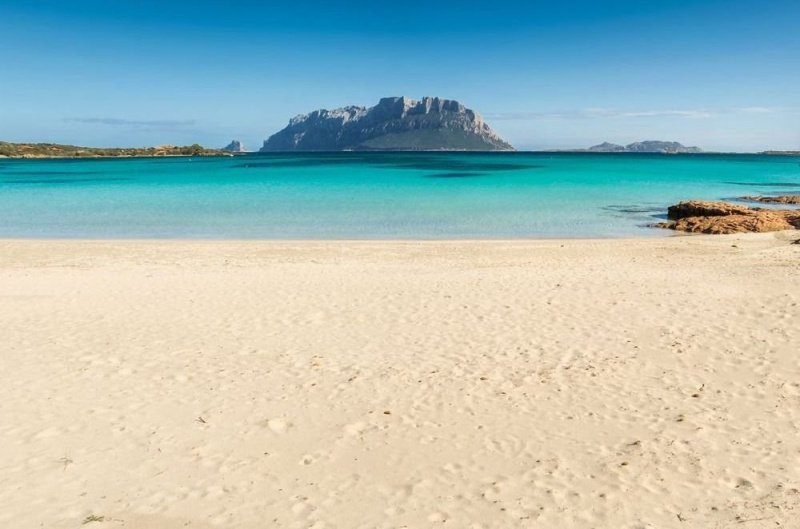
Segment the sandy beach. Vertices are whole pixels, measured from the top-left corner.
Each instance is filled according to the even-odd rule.
[[[767,528],[800,526],[800,249],[795,232],[773,234],[683,237],[631,240],[563,240],[498,242],[0,241],[0,527],[92,529],[325,528]]]

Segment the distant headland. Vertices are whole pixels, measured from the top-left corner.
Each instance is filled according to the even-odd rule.
[[[580,152],[607,153],[650,153],[673,154],[683,154],[687,153],[694,154],[704,152],[699,147],[691,146],[685,146],[678,142],[672,141],[649,140],[645,141],[635,142],[625,146],[612,143],[606,142],[584,149],[576,150]]]
[[[116,157],[155,157],[178,156],[231,156],[232,152],[221,149],[209,149],[197,144],[186,146],[177,146],[165,145],[153,147],[137,148],[98,148],[48,143],[12,143],[0,141],[0,157],[17,158],[93,158]]]
[[[640,153],[661,154],[738,154],[717,151],[707,151],[695,146],[687,146],[675,141],[647,140],[623,145],[606,142],[586,148],[572,149],[568,149],[563,152],[590,153]],[[796,156],[800,155],[800,151],[790,151],[769,150],[760,152],[744,153],[737,153],[740,154],[750,154],[783,156]]]
[[[492,130],[480,115],[457,101],[433,97],[425,97],[420,100],[415,100],[405,97],[388,97],[382,99],[373,107],[350,106],[329,110],[323,109],[294,117],[285,128],[269,137],[264,143],[261,152],[309,151],[514,151],[513,147]]]

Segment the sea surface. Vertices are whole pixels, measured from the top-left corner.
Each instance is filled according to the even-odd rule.
[[[189,157],[167,158],[20,160],[0,159],[0,237],[17,238],[406,239],[653,237],[672,233],[648,226],[665,218],[667,206],[685,199],[730,200],[745,195],[800,194],[800,157],[751,155],[678,155],[539,153],[315,153],[311,154],[259,154],[218,158]]]

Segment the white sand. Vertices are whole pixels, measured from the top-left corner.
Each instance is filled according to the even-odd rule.
[[[398,528],[402,527],[501,528],[800,528],[800,245],[789,244],[795,233],[747,236],[691,237],[628,241],[361,243],[0,241],[0,528]]]

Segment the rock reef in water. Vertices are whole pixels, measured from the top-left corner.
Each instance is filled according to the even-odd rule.
[[[349,106],[332,110],[319,110],[292,118],[287,126],[265,141],[260,152],[302,151],[513,151],[513,147],[497,135],[478,113],[453,100],[431,97],[415,100],[405,97],[390,97],[381,99],[374,107]]]
[[[714,234],[725,234],[751,232],[767,232],[800,229],[800,210],[779,210],[756,208],[722,202],[692,201],[687,201],[668,207],[668,216],[670,221],[657,224],[656,226],[686,232]]]

